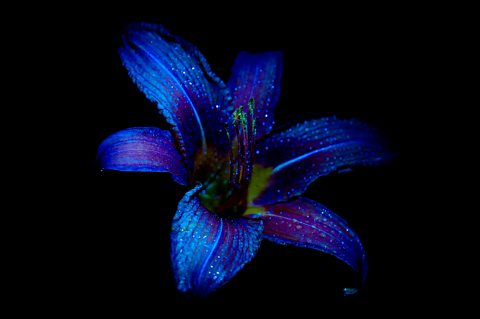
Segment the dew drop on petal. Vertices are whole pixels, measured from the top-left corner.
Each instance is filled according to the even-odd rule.
[[[357,288],[344,288],[343,291],[344,296],[347,296],[355,294],[359,291],[358,290]]]

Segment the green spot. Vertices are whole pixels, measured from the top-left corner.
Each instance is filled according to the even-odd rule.
[[[269,179],[272,174],[273,168],[271,167],[263,167],[257,164],[253,168],[252,176],[250,182],[248,190],[247,198],[247,202],[250,203],[255,199],[266,189],[269,184]]]
[[[255,103],[254,99],[252,98],[251,97],[248,103],[249,110],[252,121],[252,130],[254,135],[256,135],[256,119],[254,115]]]
[[[256,218],[254,217],[259,217],[264,214],[265,214],[266,211],[265,211],[264,207],[258,206],[251,206],[247,208],[243,214],[243,216],[251,217]]]
[[[246,113],[242,111],[240,114],[240,125],[244,128],[246,128],[247,124],[247,120]]]
[[[203,206],[207,208],[210,212],[215,212],[217,208],[225,199],[224,197],[228,194],[228,179],[224,178],[217,178],[212,182],[208,184],[204,191],[198,194],[198,196]]]
[[[250,99],[248,103],[249,111],[252,116],[252,118],[254,114],[255,102],[253,98],[250,98]]]
[[[233,123],[234,125],[238,123],[240,121],[241,115],[243,112],[243,106],[239,106],[233,113]]]

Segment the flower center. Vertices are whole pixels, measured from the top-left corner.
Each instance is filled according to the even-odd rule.
[[[226,130],[228,139],[231,145],[228,156],[228,160],[221,170],[211,177],[205,188],[200,194],[200,199],[203,205],[211,211],[221,215],[230,216],[239,216],[245,211],[247,203],[247,194],[248,188],[252,175],[255,153],[255,135],[256,133],[254,113],[255,106],[253,98],[248,101],[248,109],[244,110],[244,106],[240,106],[234,111],[232,123],[233,129],[232,131],[233,139],[228,129]]]

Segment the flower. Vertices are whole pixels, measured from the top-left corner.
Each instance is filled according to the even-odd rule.
[[[178,206],[172,222],[171,243],[171,259],[177,287],[181,291],[205,296],[226,283],[247,263],[254,257],[263,239],[278,243],[310,248],[332,255],[349,265],[364,280],[367,273],[365,252],[359,238],[346,221],[321,204],[301,196],[310,184],[319,177],[357,165],[373,165],[382,161],[385,154],[376,134],[365,125],[356,120],[339,119],[332,117],[306,121],[276,133],[272,130],[274,123],[274,109],[279,99],[282,68],[282,52],[240,53],[233,66],[230,79],[226,84],[213,73],[202,54],[191,43],[171,34],[160,25],[137,23],[129,26],[123,36],[123,45],[119,51],[121,59],[130,76],[147,98],[155,103],[170,126],[169,131],[154,127],[137,127],[125,129],[106,138],[99,147],[97,157],[102,169],[109,170],[170,173],[174,181],[189,188]]]

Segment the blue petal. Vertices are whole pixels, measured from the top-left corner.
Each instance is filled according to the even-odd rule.
[[[335,172],[342,171],[350,167],[375,165],[386,159],[387,155],[377,134],[364,124],[354,120],[342,120],[332,117],[316,120],[311,120],[265,139],[257,145],[257,156],[256,163],[260,165],[271,169],[271,175],[263,192],[254,201],[258,204],[268,204],[287,200],[292,197],[301,195],[313,181],[322,176]]]
[[[173,221],[171,238],[172,246],[171,257],[175,276],[178,289],[183,292],[190,291],[197,295],[205,296],[229,281],[242,267],[256,255],[262,238],[262,222],[240,218],[225,219],[209,212],[201,205],[195,194],[200,189],[197,187],[187,193],[180,202]]]
[[[136,127],[120,131],[111,135],[103,141],[99,147],[97,154],[97,159],[102,169],[125,171],[150,172],[167,172],[171,174],[174,181],[185,186],[187,182],[187,172],[182,159],[175,147],[173,139],[169,132],[153,127]]]
[[[231,107],[231,100],[226,86],[211,70],[205,59],[195,47],[182,39],[172,35],[160,25],[141,23],[130,25],[123,37],[124,45],[119,51],[123,63],[132,79],[151,101],[155,102],[161,112],[172,127],[174,135],[180,147],[181,154],[188,160],[187,165],[191,168],[193,156],[197,151],[207,152],[207,141],[212,139],[217,147],[226,147],[228,140],[225,131],[225,123],[230,119]]]
[[[281,52],[268,52],[253,54],[245,52],[241,52],[238,56],[235,62],[232,70],[232,74],[227,84],[233,95],[233,105],[236,107],[242,106],[246,107],[251,97],[255,100],[256,136],[258,138],[270,132],[274,123],[274,109],[280,97],[280,89],[282,70],[282,56]]]
[[[345,220],[317,202],[304,198],[299,198],[295,200],[264,206],[264,212],[260,214],[254,214],[256,218],[260,218],[264,223],[264,237],[276,243],[287,244],[315,249],[334,256],[349,265],[353,270],[361,273],[361,277],[364,281],[367,274],[367,266],[365,252],[358,236],[349,226]]]

